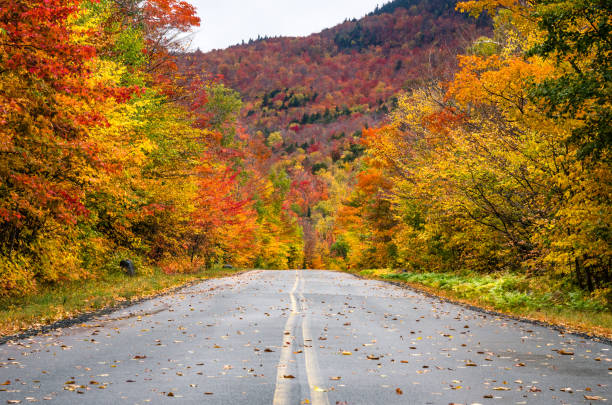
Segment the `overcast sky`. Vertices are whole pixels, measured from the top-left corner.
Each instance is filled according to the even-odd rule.
[[[333,26],[343,21],[347,18],[359,18],[374,10],[377,4],[384,4],[388,0],[229,0],[187,0],[196,7],[202,23],[192,38],[192,49],[200,48],[203,52],[214,49],[221,49],[259,36],[302,36],[311,34]]]

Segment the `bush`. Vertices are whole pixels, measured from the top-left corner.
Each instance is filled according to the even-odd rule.
[[[20,256],[13,256],[7,259],[0,260],[0,296],[20,295],[35,290],[34,272],[32,271],[32,267],[28,259]]]

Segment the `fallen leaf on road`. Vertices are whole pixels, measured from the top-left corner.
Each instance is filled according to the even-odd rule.
[[[348,351],[344,351],[343,350],[342,355],[352,355],[352,352]]]
[[[289,379],[293,379],[296,377],[292,375],[283,375],[283,378]]]
[[[330,380],[339,380],[342,378],[339,376],[335,376],[337,377],[330,377]]]
[[[400,388],[396,388],[396,392],[398,395],[402,395],[403,393],[403,392]]]
[[[562,349],[558,351],[558,354],[565,355],[574,355],[574,352],[569,350]]]
[[[265,350],[264,348],[264,352],[273,352],[275,351],[269,348],[266,348]]]
[[[510,391],[510,388],[506,387],[505,387],[499,386],[501,387],[494,387],[493,390],[500,391]]]
[[[374,360],[379,360],[380,358],[379,356],[371,355],[367,355],[367,359]]]
[[[587,400],[593,400],[595,401],[604,400],[604,398],[599,396],[584,395],[584,398]]]

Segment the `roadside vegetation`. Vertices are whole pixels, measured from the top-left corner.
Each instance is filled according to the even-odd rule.
[[[529,277],[519,273],[481,274],[469,271],[448,273],[422,273],[397,271],[386,269],[351,270],[351,273],[361,277],[405,283],[410,286],[423,291],[452,300],[511,315],[558,325],[570,330],[612,338],[612,313],[609,301],[604,297],[589,293],[568,282],[540,277]]]
[[[157,295],[195,281],[231,276],[241,271],[237,269],[227,269],[219,266],[209,269],[201,268],[194,272],[169,274],[158,268],[151,269],[147,272],[138,274],[131,278],[118,271],[104,274],[98,278],[84,281],[76,281],[42,286],[36,292],[16,297],[6,297],[0,298],[0,336],[13,335],[25,330],[51,324],[57,321],[77,316],[81,314],[116,306],[127,301],[132,301]]]

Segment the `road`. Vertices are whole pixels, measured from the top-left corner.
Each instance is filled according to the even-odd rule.
[[[386,283],[363,280],[342,273],[319,271],[254,271],[230,278],[206,281],[169,295],[103,316],[84,324],[0,346],[0,403],[39,402],[63,404],[169,404],[173,403],[248,404],[321,404],[325,405],[384,404],[594,404],[612,401],[612,359],[609,345],[542,327],[477,312]]]

